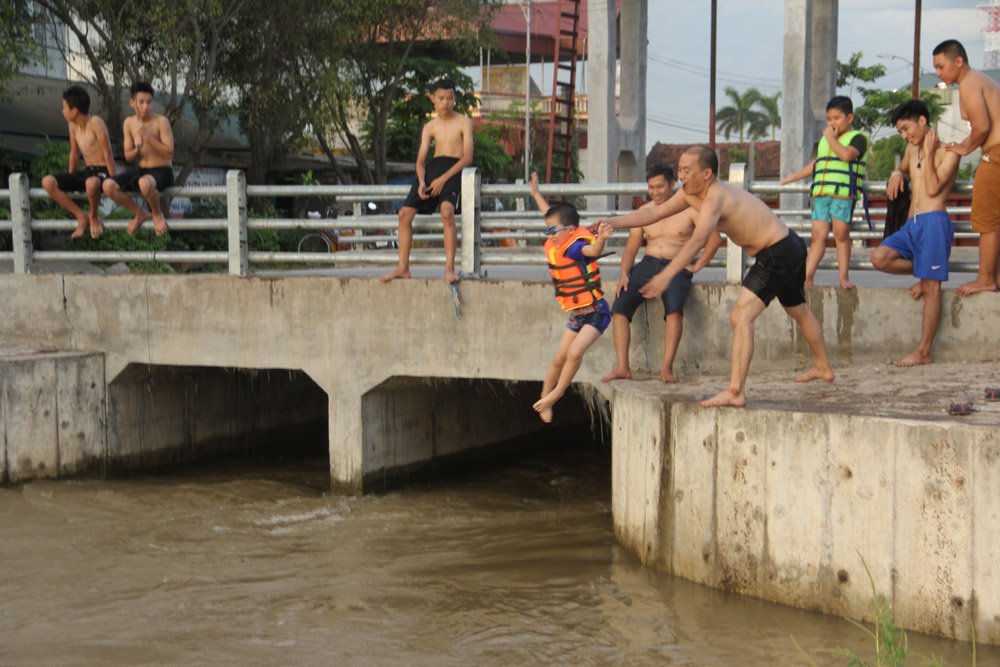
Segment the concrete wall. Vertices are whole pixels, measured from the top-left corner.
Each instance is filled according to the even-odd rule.
[[[1000,534],[1000,436],[994,426],[768,410],[703,409],[693,404],[665,403],[658,395],[618,390],[613,401],[613,512],[615,537],[647,564],[700,583],[785,604],[858,619],[872,620],[872,585],[864,568],[866,564],[877,592],[892,602],[897,623],[906,628],[966,640],[976,637],[979,642],[1000,644]]]
[[[71,350],[98,350],[105,353],[105,377],[114,378],[130,364],[302,370],[327,393],[332,485],[337,491],[360,492],[364,487],[362,396],[392,377],[420,377],[542,381],[565,322],[548,284],[536,282],[463,281],[463,318],[456,318],[450,294],[441,281],[409,280],[383,285],[373,280],[314,277],[240,278],[225,276],[174,276],[0,275],[0,299],[16,317],[0,318],[0,340]],[[808,298],[821,321],[834,364],[879,363],[916,343],[922,305],[905,297],[904,290],[871,288],[851,291],[812,287]],[[739,291],[734,286],[697,284],[691,293],[677,366],[680,373],[728,373],[731,335],[727,314]],[[939,361],[988,359],[994,351],[981,343],[996,332],[998,314],[990,299],[956,299],[950,291],[944,297],[944,316],[934,354]],[[807,352],[788,316],[774,305],[757,322],[756,350],[752,371],[790,368],[803,365]],[[662,352],[662,306],[655,302],[639,309],[634,321],[632,357],[638,373],[658,369]],[[611,335],[604,335],[586,356],[577,380],[610,394],[599,378],[610,369],[613,357]],[[521,408],[528,418],[535,416],[527,400]]]
[[[42,354],[26,353],[0,356],[0,483],[11,483],[39,477],[61,477],[101,467],[106,449],[104,360],[101,354],[48,353]]]

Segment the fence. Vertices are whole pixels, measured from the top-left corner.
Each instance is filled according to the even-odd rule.
[[[361,246],[391,241],[393,237],[368,232],[391,233],[397,229],[396,215],[362,215],[362,203],[403,200],[409,186],[363,186],[247,185],[243,171],[228,171],[225,186],[169,188],[162,194],[167,197],[222,198],[226,201],[226,218],[169,220],[172,232],[223,230],[228,234],[227,251],[112,251],[42,250],[34,248],[32,232],[73,230],[75,220],[32,220],[30,201],[49,197],[43,189],[30,189],[26,174],[11,174],[8,190],[0,190],[0,202],[10,201],[11,221],[0,220],[0,233],[11,232],[14,250],[0,253],[0,261],[13,260],[16,273],[31,273],[37,263],[60,261],[101,262],[148,262],[214,264],[227,265],[230,274],[244,276],[256,265],[322,265],[395,264],[399,256],[394,249],[357,249],[334,252],[268,252],[249,248],[249,230],[291,230],[341,232],[338,240],[342,245]],[[468,277],[481,277],[485,265],[538,264],[540,255],[537,248],[507,248],[485,247],[489,243],[507,239],[541,242],[544,224],[537,211],[528,210],[525,202],[530,200],[527,184],[482,184],[477,168],[463,170],[459,227],[461,272]],[[333,219],[289,218],[249,219],[247,200],[256,197],[335,197],[339,203],[353,203],[355,215]],[[540,191],[548,197],[634,196],[646,193],[644,183],[543,185]],[[761,196],[808,192],[807,184],[781,186],[775,181],[753,181],[751,171],[745,164],[732,164],[728,181]],[[414,241],[442,241],[443,231],[439,216],[431,215],[416,218]],[[881,239],[885,208],[871,210],[875,228],[869,231],[857,211],[852,226],[852,239]],[[747,265],[746,254],[736,249],[711,265],[726,266],[727,281],[739,282]],[[809,209],[778,209],[774,211],[795,231],[809,235]],[[444,252],[413,253],[412,263],[444,264]],[[596,208],[580,210],[585,222],[623,212]],[[506,198],[515,200],[514,210],[491,210],[483,208],[483,200],[501,201]],[[952,271],[977,271],[977,262],[952,260],[950,267]],[[956,239],[977,238],[966,222],[956,222]],[[851,269],[873,270],[867,258],[854,258]],[[885,182],[871,182],[865,188],[871,195],[884,192]],[[956,183],[955,194],[971,193],[971,182]],[[968,206],[948,208],[952,217],[970,213]],[[125,221],[106,221],[107,229],[125,229]],[[822,262],[821,268],[835,268],[835,259]],[[609,248],[620,247],[621,239],[616,237]],[[349,230],[363,232],[353,237],[343,233]]]

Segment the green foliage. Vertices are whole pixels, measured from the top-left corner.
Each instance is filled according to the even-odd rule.
[[[37,146],[42,153],[32,161],[29,167],[28,172],[31,187],[36,188],[41,187],[41,182],[45,175],[67,172],[68,168],[70,146],[68,142],[62,141],[54,141],[46,139]],[[68,213],[60,206],[47,198],[33,200],[31,204],[31,216],[36,219],[61,219],[67,217]]]
[[[187,245],[181,240],[172,238],[170,234],[157,237],[151,229],[141,229],[131,236],[122,230],[106,230],[102,236],[95,240],[86,235],[70,241],[67,248],[78,251],[124,252],[159,252],[171,250],[188,250]],[[131,271],[137,273],[165,273],[170,272],[169,266],[159,262],[126,262]],[[130,218],[131,214],[126,210],[118,208],[115,210],[122,212],[106,217],[110,219],[119,219]],[[104,268],[110,265],[106,263],[100,263]]]
[[[752,141],[766,136],[768,129],[772,127],[772,115],[767,106],[773,102],[776,108],[777,102],[777,95],[772,98],[765,97],[755,88],[749,88],[742,94],[733,87],[725,87],[725,93],[729,98],[732,104],[719,110],[716,115],[716,129],[728,139],[733,133],[737,134],[739,142],[743,144],[746,134]],[[757,109],[758,106],[764,106],[764,110]],[[780,125],[780,112],[778,116]]]
[[[895,168],[896,158],[903,156],[905,150],[906,142],[897,134],[876,141],[871,145],[868,156],[866,168],[866,179],[870,181],[881,180],[886,180]]]
[[[853,127],[867,133],[871,136],[881,127],[891,126],[890,117],[894,109],[911,98],[910,90],[898,90],[892,91],[858,85],[857,90],[862,98],[862,105],[855,104]],[[852,96],[856,84],[872,82],[886,74],[884,65],[860,66],[862,52],[854,52],[847,63],[838,62],[838,72],[837,87],[849,85]],[[921,91],[920,97],[928,106],[931,124],[935,123],[943,113],[943,106],[939,97],[934,91]]]
[[[975,161],[970,161],[958,170],[957,180],[962,181],[968,181],[973,179],[976,163]],[[0,217],[2,217],[1,213]]]
[[[846,63],[838,61],[836,87],[840,88],[850,84],[849,96],[853,94],[853,87],[856,82],[871,83],[885,75],[886,71],[884,65],[878,64],[871,66],[862,66],[860,62],[864,52],[853,52]]]
[[[34,28],[37,20],[35,4],[26,0],[4,0],[0,5],[0,69],[0,91],[3,91],[5,84],[17,75],[22,68],[30,64],[43,61],[45,57],[42,45]]]
[[[502,131],[499,127],[487,125],[482,127],[474,133],[474,165],[480,169],[483,182],[492,182],[509,181],[516,178],[517,167],[502,143]]]

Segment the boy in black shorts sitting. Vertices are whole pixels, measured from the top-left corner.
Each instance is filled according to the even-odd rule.
[[[395,270],[379,278],[383,282],[410,277],[409,259],[413,236],[412,221],[417,213],[432,213],[439,204],[444,230],[444,244],[446,257],[445,280],[450,284],[458,282],[459,277],[454,268],[457,239],[455,214],[459,207],[462,170],[473,161],[473,130],[471,118],[455,112],[455,82],[441,79],[432,85],[431,95],[436,116],[424,126],[415,167],[417,178],[399,213],[399,261]],[[434,157],[424,165],[432,142],[434,143]]]
[[[89,115],[90,97],[85,88],[75,85],[63,92],[62,113],[67,122],[70,142],[69,173],[46,175],[40,183],[52,199],[76,217],[78,224],[70,237],[75,239],[82,236],[89,225],[90,237],[97,239],[103,232],[103,225],[98,216],[102,183],[107,178],[116,174],[108,132],[105,123],[98,117]],[[68,197],[66,193],[87,191],[90,207],[89,216],[84,214],[81,208]],[[81,154],[86,166],[84,172],[76,172]]]
[[[129,103],[136,114],[124,121],[123,129],[125,157],[127,161],[138,161],[138,169],[106,180],[103,187],[104,193],[120,205],[131,211],[135,215],[126,230],[131,235],[148,219],[152,217],[156,235],[160,236],[168,232],[165,217],[160,209],[159,192],[173,185],[174,178],[172,164],[174,141],[170,125],[165,117],[152,111],[153,99],[153,89],[148,82],[137,82],[130,88],[131,96]],[[126,192],[141,192],[151,208],[151,214],[143,210]]]

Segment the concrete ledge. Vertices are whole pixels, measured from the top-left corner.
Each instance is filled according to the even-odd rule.
[[[104,357],[100,354],[53,352],[38,352],[27,349],[15,350],[0,350],[0,483],[14,483],[35,478],[58,478],[101,468],[106,450]]]
[[[947,402],[977,397],[1000,376],[1000,362],[976,364],[937,364],[917,369],[858,367],[843,370],[836,383],[796,386],[783,373],[755,375],[748,409],[701,409],[693,399],[713,394],[719,382],[697,380],[673,389],[654,382],[618,383],[613,401],[613,512],[615,533],[620,542],[649,565],[700,583],[784,604],[857,619],[871,620],[871,587],[862,558],[878,592],[893,602],[897,623],[908,629],[959,639],[980,641],[1000,645],[1000,404],[978,403],[979,412],[968,418],[947,417]]]

